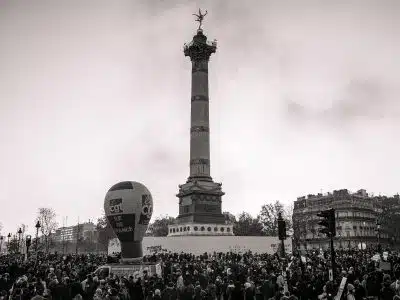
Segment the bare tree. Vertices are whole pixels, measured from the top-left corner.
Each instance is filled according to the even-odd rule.
[[[223,214],[225,217],[225,222],[228,224],[233,224],[237,221],[235,216],[232,214],[228,212],[223,212]]]
[[[278,236],[278,216],[280,212],[285,221],[286,221],[287,227],[290,227],[290,220],[287,219],[287,217],[284,205],[280,201],[276,201],[273,203],[267,203],[262,206],[259,216],[260,221],[263,226],[263,230],[266,235],[271,236]]]
[[[28,228],[28,225],[22,223],[19,228],[21,228],[22,233],[22,237],[24,237],[26,232],[27,232]]]
[[[284,208],[283,217],[285,219],[286,223],[286,228],[288,232],[291,236],[293,233],[293,216],[294,204],[292,201],[292,203],[288,205]]]
[[[317,234],[317,230],[314,227],[314,225],[312,216],[313,215],[306,212],[301,212],[303,213],[297,213],[294,215],[292,215],[293,238],[293,243],[297,246],[295,247],[300,247],[300,243],[306,244],[307,236],[308,232],[312,233],[313,239],[314,239]]]
[[[49,250],[50,242],[49,238],[51,235],[56,229],[58,225],[56,221],[56,214],[52,208],[39,208],[38,213],[37,219],[35,220],[40,222],[40,230],[45,240],[46,252],[50,251]]]
[[[263,231],[263,226],[258,215],[255,219],[249,213],[243,212],[239,214],[234,223],[234,228],[233,228],[235,236],[261,236],[265,235]]]
[[[19,228],[20,228],[22,232],[21,234],[20,245],[19,244],[20,249],[24,249],[25,241],[25,235],[28,229],[28,226],[27,225],[22,223]]]

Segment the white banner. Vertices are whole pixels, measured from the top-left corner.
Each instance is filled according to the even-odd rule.
[[[267,253],[272,254],[277,252],[280,242],[278,237],[252,236],[176,236],[174,237],[144,237],[142,242],[143,252],[144,255],[148,255],[154,253],[155,250],[168,251],[179,253],[182,252],[198,255],[205,253],[222,252],[232,252],[243,253],[251,250],[254,253]],[[109,255],[120,252],[120,243],[118,239],[110,239],[108,250]],[[285,253],[292,253],[292,242],[289,237],[285,242]]]

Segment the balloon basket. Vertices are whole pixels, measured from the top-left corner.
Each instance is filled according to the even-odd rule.
[[[119,261],[120,265],[121,264],[136,265],[143,264],[143,258],[141,257],[137,258],[121,258]]]

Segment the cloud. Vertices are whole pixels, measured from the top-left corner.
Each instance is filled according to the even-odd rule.
[[[397,189],[398,150],[393,147],[393,139],[375,123],[396,122],[398,90],[399,48],[398,1],[368,1],[347,3],[312,1],[206,1],[104,1],[14,1],[2,1],[0,12],[0,136],[2,142],[0,180],[3,207],[16,199],[23,199],[17,213],[22,222],[30,223],[39,206],[52,206],[61,215],[69,215],[71,221],[79,211],[81,218],[95,217],[100,213],[105,191],[119,180],[139,180],[149,187],[155,200],[155,214],[177,215],[177,185],[185,182],[189,172],[190,81],[190,60],[182,54],[183,43],[191,40],[197,26],[192,15],[200,7],[209,11],[203,26],[209,39],[217,38],[219,49],[210,62],[210,108],[212,177],[224,184],[224,209],[236,213],[243,210],[243,201],[249,204],[246,209],[254,215],[267,200],[291,201],[299,195],[330,187],[362,186],[384,190]],[[351,139],[356,153],[352,156],[340,138],[296,129],[288,120],[327,132],[327,128],[350,128],[357,135],[367,132],[392,152],[379,156],[377,151],[367,152],[361,160],[359,150],[363,144]],[[373,160],[378,174],[393,174],[384,179],[361,175],[357,169]],[[14,231],[15,214],[4,214],[3,225]],[[352,126],[361,120],[364,126]]]
[[[396,99],[397,94],[393,88],[378,79],[366,78],[354,78],[342,87],[337,93],[337,98],[333,100],[329,107],[322,109],[315,109],[314,107],[301,104],[295,101],[295,97],[291,98],[286,98],[283,104],[285,108],[287,118],[297,122],[314,122],[337,126],[339,122],[343,126],[349,126],[356,121],[361,121],[365,122],[383,119],[389,119],[393,122],[398,123],[397,118],[400,114],[399,103]]]

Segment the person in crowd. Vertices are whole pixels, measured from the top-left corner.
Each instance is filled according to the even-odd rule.
[[[400,296],[400,270],[396,270],[395,273],[396,279],[391,285],[391,287],[394,291],[397,296]]]
[[[347,293],[346,300],[355,300],[355,288],[353,284],[349,283],[347,285]]]
[[[359,280],[358,279],[354,281],[354,296],[355,300],[364,300],[362,299],[366,298],[366,293],[365,288],[361,285]]]
[[[380,292],[380,300],[392,300],[396,294],[395,295],[395,291],[391,288],[391,278],[389,274],[385,274],[383,277],[383,287]]]
[[[123,276],[105,273],[93,275],[93,271],[107,262],[107,256],[94,254],[78,255],[43,254],[39,258],[25,260],[14,255],[5,255],[0,257],[0,300],[43,300],[199,300],[276,300],[299,299],[304,300],[333,299],[338,292],[342,277],[346,277],[347,285],[343,290],[341,300],[363,300],[368,298],[380,300],[392,299],[400,296],[400,269],[381,270],[372,259],[374,252],[370,250],[337,250],[335,276],[334,280],[330,282],[327,270],[331,267],[329,254],[316,251],[308,251],[299,256],[297,252],[282,259],[277,255],[247,253],[206,253],[198,256],[187,253],[170,253],[164,252],[144,257],[144,261],[159,261],[163,267],[163,275],[151,274],[149,269],[144,269],[142,273]],[[387,259],[391,266],[397,266],[400,262],[398,253],[391,251]]]

